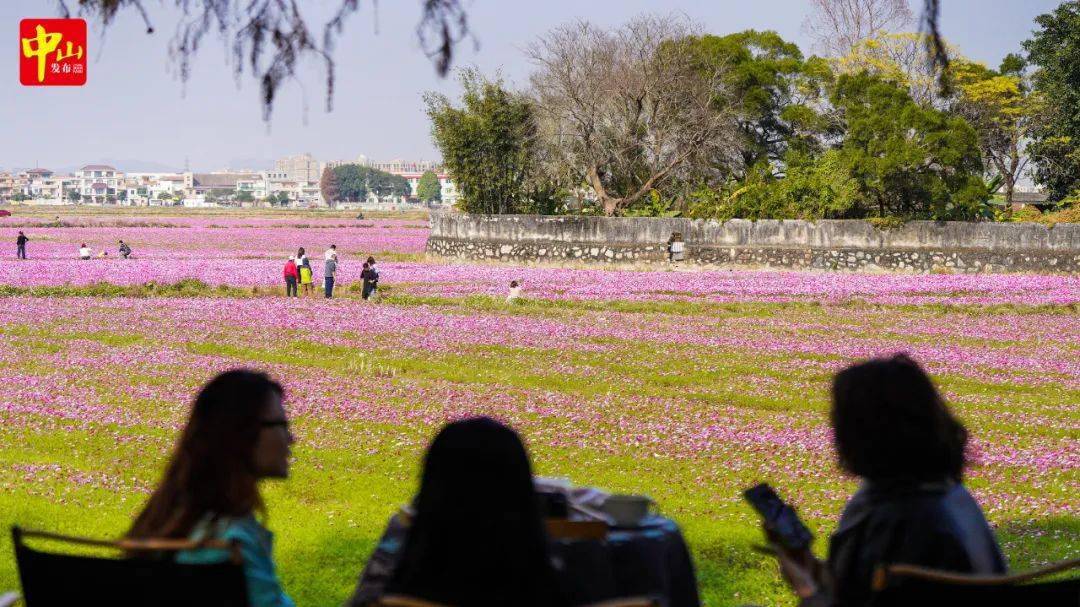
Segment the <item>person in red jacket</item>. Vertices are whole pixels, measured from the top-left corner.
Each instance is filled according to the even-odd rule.
[[[298,297],[298,291],[297,287],[298,277],[298,270],[295,262],[294,257],[290,256],[284,267],[283,273],[286,285],[286,296]]]

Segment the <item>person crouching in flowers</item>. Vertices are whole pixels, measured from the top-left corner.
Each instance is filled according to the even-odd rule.
[[[203,386],[196,398],[189,417],[160,482],[127,533],[127,538],[220,539],[240,543],[250,607],[293,607],[294,603],[281,588],[272,556],[273,534],[255,517],[265,518],[265,508],[258,489],[258,481],[265,479],[283,479],[288,477],[290,448],[294,442],[282,404],[283,388],[264,374],[240,368],[222,373]],[[226,561],[229,557],[227,550],[203,548],[178,553],[176,561],[189,564],[206,564]]]
[[[87,260],[91,259],[92,255],[92,250],[85,244],[87,243],[82,243],[79,249],[79,258],[82,260]]]
[[[516,300],[521,299],[521,286],[518,280],[512,280],[510,284],[509,291],[506,301],[508,303],[512,303]]]

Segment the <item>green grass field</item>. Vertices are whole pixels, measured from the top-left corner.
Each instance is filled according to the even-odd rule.
[[[1078,447],[1080,436],[1080,394],[1074,372],[1078,345],[1075,309],[971,309],[939,307],[801,304],[531,301],[509,307],[497,298],[392,296],[376,307],[345,299],[333,314],[366,320],[327,334],[314,326],[286,328],[251,318],[320,317],[318,301],[293,303],[274,298],[54,298],[22,295],[0,298],[8,319],[0,327],[7,347],[0,358],[7,379],[0,388],[0,522],[103,538],[121,534],[155,482],[196,388],[215,371],[239,365],[263,368],[285,382],[298,439],[292,478],[264,485],[269,527],[277,533],[276,554],[285,588],[301,605],[339,605],[347,598],[387,519],[414,492],[422,450],[446,418],[470,414],[491,414],[517,427],[528,443],[537,472],[615,491],[649,494],[680,524],[691,548],[706,605],[793,604],[770,561],[749,548],[760,540],[757,520],[738,495],[744,487],[766,479],[795,504],[817,533],[819,553],[855,483],[837,471],[828,441],[826,397],[830,375],[858,353],[910,349],[926,363],[973,436],[975,453],[969,479],[1015,568],[1076,556],[1080,550]],[[0,542],[0,589],[18,587],[10,542]]]

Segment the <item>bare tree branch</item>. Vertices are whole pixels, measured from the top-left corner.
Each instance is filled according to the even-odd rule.
[[[360,9],[360,0],[342,0],[334,15],[323,25],[321,42],[314,38],[296,0],[160,0],[172,3],[183,15],[170,44],[170,54],[184,83],[190,78],[192,61],[206,34],[216,31],[228,49],[236,78],[240,78],[247,69],[261,83],[263,119],[269,121],[277,91],[285,80],[295,78],[300,61],[308,56],[320,60],[326,69],[326,108],[331,111],[335,80],[334,45],[343,32],[345,19]],[[422,17],[417,27],[417,35],[425,52],[433,61],[438,74],[444,77],[451,65],[455,44],[469,34],[466,13],[459,0],[421,0]],[[69,1],[76,5],[80,15],[97,17],[106,29],[122,10],[137,10],[143,19],[149,35],[155,32],[149,14],[141,0],[56,0],[62,15],[70,17]]]
[[[714,156],[718,148],[735,145],[737,124],[728,109],[734,105],[714,103],[726,93],[720,71],[704,74],[684,41],[695,32],[693,25],[681,19],[646,15],[614,30],[602,30],[582,20],[556,28],[533,43],[526,52],[536,68],[530,79],[540,118],[541,138],[551,152],[547,155],[569,178],[569,183],[587,183],[610,215],[635,202],[698,160]]]
[[[812,11],[804,22],[804,29],[815,41],[817,47],[828,54],[835,56],[842,55],[858,43],[881,33],[900,30],[912,23],[913,17],[906,0],[810,0]]]

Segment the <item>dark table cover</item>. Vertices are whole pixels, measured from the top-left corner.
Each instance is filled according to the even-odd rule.
[[[674,522],[664,517],[652,515],[639,526],[632,528],[611,528],[603,540],[553,540],[551,548],[553,560],[564,589],[573,604],[577,605],[624,597],[649,596],[656,598],[664,607],[696,607],[700,604],[692,562],[680,530]],[[361,575],[355,594],[346,605],[360,607],[370,603],[380,596],[391,576],[408,531],[400,516],[393,516]]]

